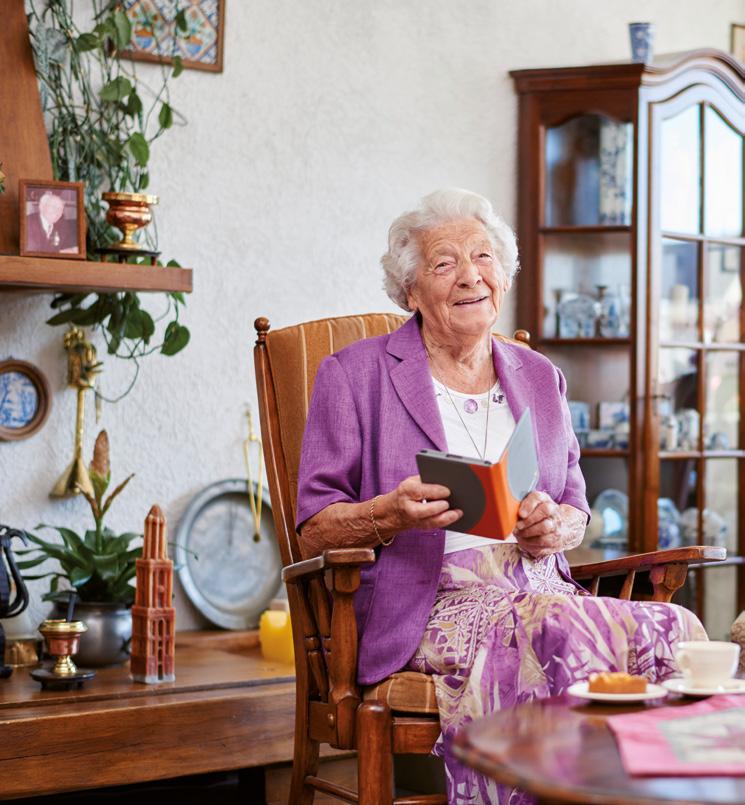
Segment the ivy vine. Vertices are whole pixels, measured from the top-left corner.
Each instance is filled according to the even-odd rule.
[[[104,191],[139,192],[149,187],[149,166],[152,144],[174,125],[176,115],[171,107],[169,85],[184,69],[180,57],[174,56],[172,65],[160,65],[158,88],[151,89],[138,79],[134,64],[118,57],[132,39],[132,25],[119,0],[91,0],[85,29],[79,27],[73,14],[73,0],[26,0],[30,35],[49,140],[54,177],[59,180],[84,182],[88,233],[88,255],[118,239],[118,233],[105,221],[106,207],[100,196]],[[188,345],[190,332],[178,319],[186,300],[180,292],[166,293],[163,312],[155,318],[142,306],[137,292],[115,293],[56,294],[50,306],[57,312],[46,322],[53,326],[70,324],[93,327],[101,332],[110,355],[135,361],[154,352],[172,356]],[[177,0],[173,0],[177,34],[189,33],[184,9],[179,9]],[[141,22],[153,32],[156,20],[145,17]],[[155,238],[148,233],[147,248],[155,249]],[[143,265],[146,259],[132,256],[127,261]],[[166,265],[179,266],[173,259]]]

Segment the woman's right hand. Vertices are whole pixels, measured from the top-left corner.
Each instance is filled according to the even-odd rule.
[[[419,475],[414,475],[403,480],[395,489],[378,499],[375,504],[375,517],[378,528],[391,534],[410,529],[446,529],[461,517],[463,513],[460,509],[450,509],[448,499],[451,491],[443,485],[423,483]]]

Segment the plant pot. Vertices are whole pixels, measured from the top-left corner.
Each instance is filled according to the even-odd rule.
[[[132,629],[131,610],[127,605],[114,603],[77,602],[74,616],[86,625],[87,631],[80,636],[80,647],[75,656],[76,663],[82,667],[100,667],[124,663],[129,659]],[[66,603],[59,603],[55,605],[55,616],[64,618],[66,614]]]

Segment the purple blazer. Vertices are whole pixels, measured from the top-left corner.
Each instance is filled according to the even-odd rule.
[[[417,474],[416,453],[425,448],[445,451],[447,447],[417,319],[415,315],[392,334],[361,340],[326,358],[318,368],[303,441],[298,479],[297,526],[335,502],[359,502],[394,489],[406,477]],[[435,600],[442,561],[445,535],[442,529],[402,531],[390,546],[381,548],[376,563],[364,569],[355,602],[359,638],[358,683],[373,684],[403,668],[414,654],[422,638]],[[556,502],[569,504],[589,514],[583,477],[578,464],[579,450],[566,401],[564,376],[550,361],[539,353],[494,339],[493,355],[496,372],[516,422],[525,407],[531,407],[540,466],[537,489],[547,492]],[[569,566],[563,554],[558,554],[558,567],[569,580]]]

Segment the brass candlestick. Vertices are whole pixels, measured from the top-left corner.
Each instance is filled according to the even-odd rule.
[[[79,650],[80,635],[87,630],[87,626],[81,621],[69,621],[62,619],[46,619],[39,628],[39,632],[44,636],[47,648],[47,652],[55,658],[55,663],[52,668],[44,667],[34,669],[30,672],[32,677],[41,683],[43,689],[69,689],[75,687],[81,687],[84,681],[95,676],[95,672],[83,669],[78,669],[71,657]]]
[[[77,390],[76,424],[73,458],[51,491],[51,497],[71,497],[84,491],[93,497],[94,491],[82,455],[84,428],[85,392],[95,387],[96,375],[100,373],[102,364],[98,361],[95,348],[86,338],[81,328],[72,327],[64,336],[64,347],[67,352],[68,364],[68,385]]]

